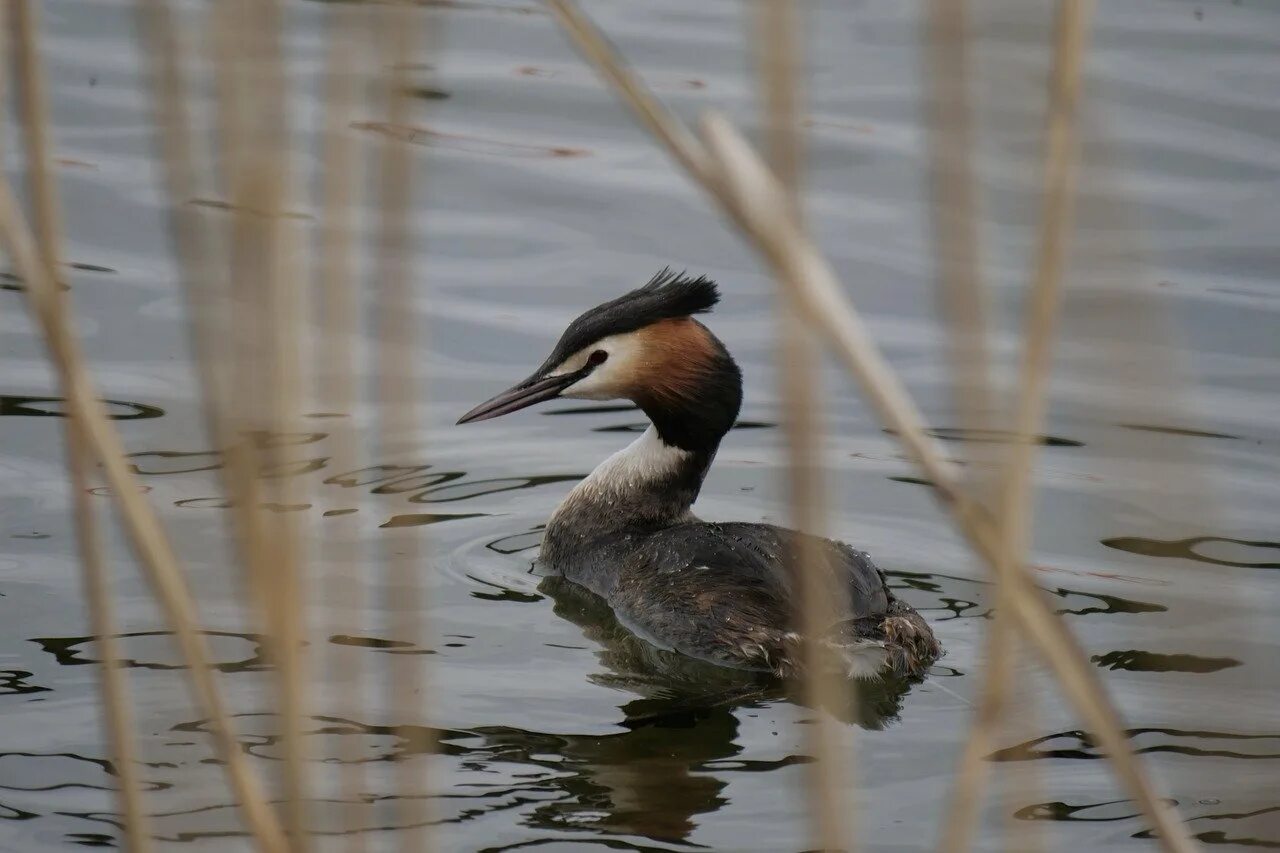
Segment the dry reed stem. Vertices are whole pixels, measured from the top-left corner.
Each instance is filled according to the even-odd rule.
[[[817,716],[804,730],[807,751],[813,760],[807,766],[808,803],[812,822],[812,840],[819,849],[831,851],[851,849],[851,812],[840,801],[847,787],[841,708],[848,705],[847,684],[829,667],[821,637],[839,618],[825,581],[830,570],[816,539],[803,539],[790,557],[800,580],[801,599],[796,621],[803,639],[804,668],[801,680],[806,702]],[[787,486],[794,527],[821,536],[826,528],[826,515],[822,459],[822,427],[819,354],[790,298],[795,286],[779,284],[778,356],[788,455]],[[802,106],[802,34],[796,0],[766,0],[758,5],[754,28],[770,163],[781,182],[797,222],[803,220],[801,186],[804,156],[801,132]]]
[[[972,167],[973,138],[969,94],[967,0],[930,0],[927,10],[926,55],[931,61],[927,71],[930,124],[928,136],[933,201],[931,208],[934,255],[937,263],[938,293],[948,335],[949,359],[953,372],[953,401],[963,430],[977,430],[986,427],[993,414],[988,353],[986,348],[987,294],[982,282],[976,187]]]
[[[247,72],[245,98],[236,104],[263,138],[240,140],[254,147],[240,158],[253,185],[238,187],[245,195],[233,199],[236,216],[247,218],[245,229],[257,228],[258,275],[245,278],[255,285],[262,318],[260,350],[265,362],[247,379],[262,381],[261,372],[267,373],[259,433],[277,437],[255,458],[270,470],[281,471],[286,463],[287,436],[298,431],[299,381],[298,357],[300,316],[295,228],[285,214],[290,191],[286,89],[281,42],[283,35],[282,8],[278,0],[243,0],[238,14]],[[308,849],[306,811],[308,785],[303,765],[302,722],[306,715],[303,649],[305,629],[305,593],[302,581],[301,550],[295,514],[287,509],[268,521],[264,507],[250,506],[271,536],[253,564],[266,570],[265,631],[276,666],[274,671],[284,756],[285,820],[293,850]],[[298,477],[279,475],[272,478],[267,492],[275,504],[288,508],[302,503]]]
[[[784,191],[747,142],[726,119],[714,114],[703,119],[703,137],[710,152],[699,147],[683,151],[693,138],[669,112],[650,122],[649,112],[662,109],[650,93],[633,103],[627,88],[615,82],[625,101],[679,161],[698,164],[692,174],[776,270],[781,281],[797,285],[799,302],[809,322],[829,339],[842,361],[859,382],[879,417],[892,429],[927,477],[974,549],[993,567],[1000,554],[999,536],[990,515],[963,493],[954,464],[946,460],[936,442],[924,432],[921,415],[880,353],[863,322],[844,296],[836,275],[815,245],[803,236],[788,213]],[[1059,679],[1062,688],[1110,756],[1118,776],[1153,823],[1166,850],[1196,850],[1172,807],[1166,806],[1156,795],[1140,762],[1129,748],[1123,725],[1099,678],[1075,638],[1024,572],[1011,574],[1012,608],[1018,625]],[[570,0],[547,0],[550,6],[584,55],[607,66],[600,71],[608,81],[627,81],[630,86],[643,88],[589,20]],[[681,129],[670,137],[661,132],[665,126]],[[716,171],[701,166],[716,160]]]
[[[108,485],[119,505],[128,535],[188,666],[194,704],[208,719],[217,749],[249,828],[263,852],[284,853],[284,837],[254,775],[248,767],[209,666],[209,657],[198,624],[194,601],[163,528],[128,465],[120,438],[111,424],[85,366],[85,360],[68,322],[60,324],[55,283],[39,261],[31,233],[21,213],[6,176],[0,176],[0,232],[14,264],[26,282],[28,303],[43,332],[51,356],[62,380],[66,399],[73,416],[81,419],[87,442],[102,465]]]
[[[264,472],[284,470],[288,435],[297,430],[298,276],[291,227],[284,214],[289,190],[289,165],[285,79],[281,52],[282,10],[275,0],[240,0],[215,6],[215,60],[222,99],[220,105],[232,209],[230,275],[236,298],[233,304],[240,341],[236,349],[237,384],[248,401],[234,410],[240,429],[238,459],[231,482],[237,487],[230,495],[245,531],[244,563],[273,671],[284,756],[285,821],[292,850],[307,850],[307,786],[303,766],[302,720],[305,715],[302,647],[305,621],[297,524],[289,507],[300,503],[296,478],[278,474],[264,487]],[[268,520],[264,497],[283,510]]]
[[[352,210],[357,205],[361,185],[355,138],[348,127],[358,92],[356,55],[362,34],[356,25],[368,16],[366,10],[336,4],[329,11],[328,48],[326,57],[322,203],[319,256],[316,274],[321,341],[317,349],[317,398],[322,410],[340,415],[330,432],[333,466],[340,471],[357,470],[359,453],[353,424],[356,383],[353,367],[353,347],[359,310],[354,267]],[[363,582],[357,570],[360,552],[355,514],[342,514],[325,523],[321,547],[334,567],[329,580],[331,628],[335,634],[361,633],[351,629],[359,620],[364,605]],[[338,689],[337,717],[356,721],[363,715],[363,680],[350,648],[333,643],[330,655],[332,678]],[[357,738],[340,738],[339,749],[341,798],[348,803],[360,802],[365,776]],[[367,847],[349,810],[344,819],[347,850],[360,853]],[[366,80],[361,62],[359,80]]]
[[[77,543],[92,635],[96,637],[101,656],[100,685],[110,761],[119,782],[117,790],[126,847],[135,853],[146,853],[150,848],[150,832],[138,775],[132,713],[125,673],[120,664],[113,597],[102,556],[102,543],[89,491],[89,466],[92,462],[79,419],[74,414],[66,419],[66,461],[72,491]],[[61,212],[50,162],[52,150],[44,89],[43,70],[38,54],[38,11],[30,0],[18,0],[9,7],[13,15],[15,64],[18,71],[17,91],[22,119],[28,183],[38,250],[45,269],[56,280],[60,265]],[[56,323],[64,326],[71,309],[70,297],[59,289],[53,302]]]
[[[1005,612],[1010,604],[1008,577],[1024,570],[1033,505],[1032,475],[1038,444],[1035,438],[1042,428],[1067,248],[1072,233],[1073,179],[1077,158],[1078,118],[1082,67],[1092,5],[1091,0],[1063,0],[1059,5],[1053,69],[1049,83],[1042,194],[1034,272],[1024,329],[1020,388],[1014,416],[1013,437],[998,503],[999,551],[996,563],[997,609],[988,644],[990,661],[981,699],[970,730],[954,786],[953,807],[947,824],[944,849],[957,853],[967,849],[986,777],[986,755],[992,747],[999,720],[1006,709],[1015,654]]]
[[[162,184],[169,202],[166,225],[174,248],[201,391],[202,409],[209,441],[219,450],[229,445],[228,429],[221,417],[227,395],[224,359],[218,356],[226,332],[213,321],[218,307],[209,297],[214,295],[214,247],[210,244],[211,229],[203,226],[201,210],[188,203],[200,195],[195,163],[205,160],[190,129],[184,71],[178,57],[183,53],[167,0],[136,0],[135,21],[139,37],[140,53],[152,60],[145,64],[153,108],[154,147],[161,169]]]
[[[419,382],[415,368],[415,315],[412,308],[413,277],[410,266],[410,214],[413,197],[413,154],[407,143],[385,139],[379,176],[380,210],[377,234],[379,299],[376,315],[379,340],[377,359],[381,412],[378,434],[379,453],[386,460],[399,456],[412,460],[421,456],[416,410]],[[409,124],[413,82],[408,73],[414,58],[419,12],[402,0],[382,8],[377,46],[387,48],[382,102],[391,127]],[[388,529],[384,545],[387,561],[392,635],[421,646],[424,604],[417,576],[422,548],[419,528]],[[426,766],[422,754],[434,747],[431,743],[411,741],[427,728],[405,725],[403,751],[398,757],[399,818],[402,849],[409,853],[430,850],[425,773],[414,769]],[[399,719],[420,715],[424,699],[424,658],[416,655],[393,656],[389,696],[393,715]]]

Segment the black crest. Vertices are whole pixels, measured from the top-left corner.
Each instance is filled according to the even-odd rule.
[[[634,331],[661,320],[689,316],[708,312],[719,300],[717,284],[704,276],[692,277],[683,272],[676,273],[665,267],[643,286],[585,312],[569,325],[541,370],[550,369],[575,352],[604,337]]]

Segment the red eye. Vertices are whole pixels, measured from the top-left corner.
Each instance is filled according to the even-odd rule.
[[[594,367],[599,365],[606,361],[608,357],[608,353],[603,350],[597,350],[592,352],[588,359],[588,366]]]

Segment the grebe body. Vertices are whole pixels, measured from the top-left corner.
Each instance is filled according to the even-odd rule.
[[[723,345],[694,315],[709,311],[718,299],[716,286],[707,280],[663,271],[642,287],[583,314],[568,327],[550,356],[529,378],[470,411],[459,424],[495,417],[556,397],[633,400],[651,420],[651,426],[629,446],[609,457],[567,495],[548,521],[540,557],[544,567],[604,598],[624,626],[653,645],[721,665],[790,677],[801,667],[800,635],[796,632],[799,583],[794,574],[795,556],[802,540],[831,600],[838,617],[819,638],[828,658],[849,677],[921,677],[941,650],[924,618],[895,596],[868,555],[845,544],[766,524],[702,522],[691,509],[722,439],[735,422],[741,402],[741,373]]]

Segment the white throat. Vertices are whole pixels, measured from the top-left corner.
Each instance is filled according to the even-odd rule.
[[[650,425],[642,435],[630,444],[604,460],[566,496],[552,517],[551,521],[572,507],[586,502],[609,505],[611,501],[645,491],[648,485],[665,481],[679,472],[692,456],[692,452],[668,445],[661,440],[655,427]]]

